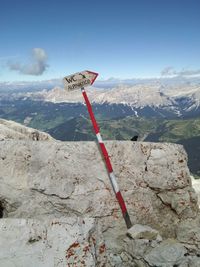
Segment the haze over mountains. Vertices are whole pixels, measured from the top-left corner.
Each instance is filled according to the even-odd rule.
[[[149,84],[158,83],[163,86],[184,85],[196,85],[200,84],[200,78],[199,76],[193,77],[175,76],[173,77],[148,78],[139,79],[139,78],[126,79],[110,78],[105,80],[101,80],[99,79],[95,82],[95,86],[99,88],[112,88],[117,86],[118,85],[123,84],[127,85],[144,84]],[[61,78],[57,78],[48,80],[35,81],[5,82],[0,82],[0,91],[5,90],[5,91],[9,90],[22,91],[23,89],[26,90],[30,91],[37,88],[39,90],[47,88],[51,89],[56,86],[60,86],[63,84],[62,80],[62,76]]]

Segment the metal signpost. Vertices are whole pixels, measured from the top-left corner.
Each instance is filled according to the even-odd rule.
[[[122,196],[114,174],[110,159],[106,148],[101,136],[99,127],[97,123],[89,100],[85,90],[84,87],[92,85],[96,79],[98,75],[99,74],[88,70],[82,72],[76,73],[72,75],[64,77],[64,80],[63,78],[65,89],[68,91],[80,89],[84,98],[92,123],[98,142],[105,161],[111,184],[114,191],[122,212],[126,225],[128,229],[132,227],[132,224],[127,210],[126,205]]]

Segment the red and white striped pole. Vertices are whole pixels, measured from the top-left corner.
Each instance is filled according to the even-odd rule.
[[[96,136],[104,158],[109,176],[110,181],[114,191],[119,204],[127,227],[128,229],[132,227],[132,225],[126,206],[123,198],[119,189],[119,187],[116,180],[110,160],[108,153],[101,136],[98,124],[97,123],[93,112],[92,107],[88,98],[86,92],[84,88],[81,88],[82,94],[84,98],[92,123]]]

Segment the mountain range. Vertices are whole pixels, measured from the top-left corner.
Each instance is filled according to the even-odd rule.
[[[133,86],[125,85],[119,85],[116,87],[110,89],[106,88],[107,89],[89,88],[87,91],[91,102],[95,104],[123,105],[128,107],[132,110],[132,114],[136,116],[148,116],[149,112],[153,113],[152,116],[163,117],[191,117],[200,115],[200,85],[166,86],[158,84],[142,84]],[[59,87],[55,87],[54,89],[37,93],[30,94],[27,96],[44,101],[56,103],[83,103],[83,98],[79,90],[70,92],[65,91]]]
[[[200,124],[199,120],[200,116],[200,83],[196,82],[186,82],[182,81],[182,83],[153,81],[148,83],[145,81],[139,84],[121,84],[114,80],[108,82],[117,84],[113,87],[106,84],[103,88],[103,81],[100,87],[90,87],[86,89],[92,104],[95,115],[100,126],[103,137],[108,140],[129,140],[135,135],[139,136],[139,140],[145,141],[164,142],[171,142],[183,144],[189,156],[189,165],[190,169],[194,175],[200,176]],[[95,140],[88,114],[80,90],[71,92],[67,92],[58,85],[52,89],[52,85],[56,85],[56,80],[46,82],[32,84],[32,88],[29,83],[23,83],[14,89],[14,85],[6,84],[4,88],[0,86],[0,117],[4,119],[11,120],[10,119],[23,124],[49,133],[56,139],[67,141]]]

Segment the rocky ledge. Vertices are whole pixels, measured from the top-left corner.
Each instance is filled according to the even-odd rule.
[[[43,141],[36,141],[28,140],[19,140],[13,139],[0,141],[0,184],[0,212],[1,216],[0,225],[0,267],[20,267],[35,266],[39,267],[106,266],[126,267],[130,266],[141,267],[194,267],[200,266],[200,220],[197,195],[192,187],[190,175],[187,165],[187,156],[182,146],[173,144],[110,141],[106,144],[120,188],[125,200],[133,225],[132,229],[127,230],[109,181],[106,169],[97,144],[93,142],[59,142],[49,138],[49,142]]]
[[[7,140],[11,139],[20,140],[25,140],[29,139],[30,140],[39,141],[43,140],[44,141],[54,140],[50,135],[44,132],[42,132],[32,128],[26,127],[20,124],[13,121],[3,120],[5,119],[0,119],[0,140]]]

